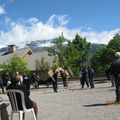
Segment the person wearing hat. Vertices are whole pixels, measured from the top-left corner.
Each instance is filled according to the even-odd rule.
[[[115,54],[115,58],[111,64],[110,69],[111,72],[115,79],[115,83],[116,91],[115,89],[116,95],[116,102],[119,103],[120,103],[120,52],[116,52]]]

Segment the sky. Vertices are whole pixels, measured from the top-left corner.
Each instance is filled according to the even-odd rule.
[[[120,9],[120,0],[0,0],[0,48],[7,45],[14,44],[21,47],[24,47],[26,43],[28,43],[31,41],[41,40],[52,39],[57,37],[62,33],[63,33],[65,38],[72,40],[75,38],[76,33],[77,33],[81,36],[86,38],[87,41],[92,43],[107,44],[112,39],[115,34],[120,33],[120,17],[119,13]]]

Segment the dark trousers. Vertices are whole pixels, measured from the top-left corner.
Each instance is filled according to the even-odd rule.
[[[93,78],[89,78],[90,87],[93,88],[94,88]]]
[[[2,84],[0,86],[2,90],[3,95],[5,92],[4,93],[4,88]]]
[[[120,77],[117,75],[113,76],[115,77],[115,81],[116,93],[116,100],[119,101],[120,101]]]
[[[53,82],[53,88],[54,92],[57,92],[57,82]]]
[[[67,80],[65,79],[63,79],[63,85],[64,87],[68,87]]]
[[[89,84],[87,79],[83,78],[79,81],[81,81],[82,88],[84,88],[84,87],[85,82],[88,88],[89,86]]]

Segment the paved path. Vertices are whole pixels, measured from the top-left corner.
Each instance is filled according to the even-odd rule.
[[[113,100],[115,99],[115,89],[111,87],[111,83],[103,83],[95,84],[95,89],[83,88],[85,89],[80,89],[79,82],[80,81],[76,81],[74,82],[70,82],[69,85],[68,89],[64,89],[62,85],[59,85],[59,88],[58,93],[54,93],[52,89],[53,88],[44,88],[37,90],[32,91],[31,94],[31,99],[32,99],[37,102],[39,110],[39,120],[120,120],[120,105],[109,105],[107,106],[105,105],[106,101]],[[33,120],[31,114],[29,113],[30,114],[26,114],[26,120]],[[8,102],[8,99],[6,95],[2,95],[1,93],[0,97],[1,95],[5,101],[6,102]],[[11,109],[9,105],[8,109],[9,115]],[[16,118],[19,116],[15,115],[15,120],[19,120]]]

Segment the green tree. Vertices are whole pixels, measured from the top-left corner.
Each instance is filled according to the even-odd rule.
[[[49,68],[49,63],[45,61],[45,58],[43,56],[39,61],[37,58],[35,62],[36,66],[36,70],[44,71],[47,70],[48,72]]]
[[[71,67],[74,73],[78,73],[79,72],[79,68],[83,66],[83,64],[85,64],[87,62],[90,49],[91,45],[91,44],[86,41],[86,38],[84,38],[80,37],[77,33],[75,37],[75,38],[72,42],[68,40],[67,42],[69,43],[65,44],[66,40],[63,35],[63,33],[60,37],[59,35],[59,38],[55,39],[57,40],[52,43],[54,43],[54,47],[52,47],[48,49],[49,55],[55,55],[53,56],[57,55],[59,59],[59,66],[63,67],[67,69],[70,67],[70,69]]]
[[[87,61],[88,63],[88,58],[90,50],[91,45],[90,43],[86,41],[86,38],[82,38],[80,35],[76,34],[75,38],[72,42],[68,42],[68,44],[66,50],[66,55],[65,53],[66,59],[67,59],[70,66],[71,67],[73,68],[76,73],[78,71],[79,73],[79,69],[85,65],[86,65]]]
[[[59,61],[60,62],[56,63],[60,65],[58,66],[65,67],[68,65],[67,62],[66,58],[65,57],[65,53],[66,55],[65,50],[66,46],[65,43],[64,45],[65,41],[63,34],[61,34],[57,39],[53,41],[54,46],[47,49],[49,53],[49,55],[53,55],[55,58],[57,54]]]
[[[17,55],[13,55],[13,57],[9,60],[6,61],[2,64],[0,64],[0,68],[2,71],[1,72],[2,74],[9,73],[10,75],[14,75],[17,71],[18,72],[22,75],[26,73],[30,73],[28,72],[30,71],[28,67],[28,63],[23,59]]]
[[[96,70],[97,71],[104,71],[108,66],[109,68],[109,66],[111,62],[114,58],[114,56],[115,52],[120,51],[120,35],[119,34],[115,34],[117,35],[113,35],[115,36],[112,38],[108,44],[109,45],[104,45],[102,48],[98,49],[92,59],[93,66]]]

